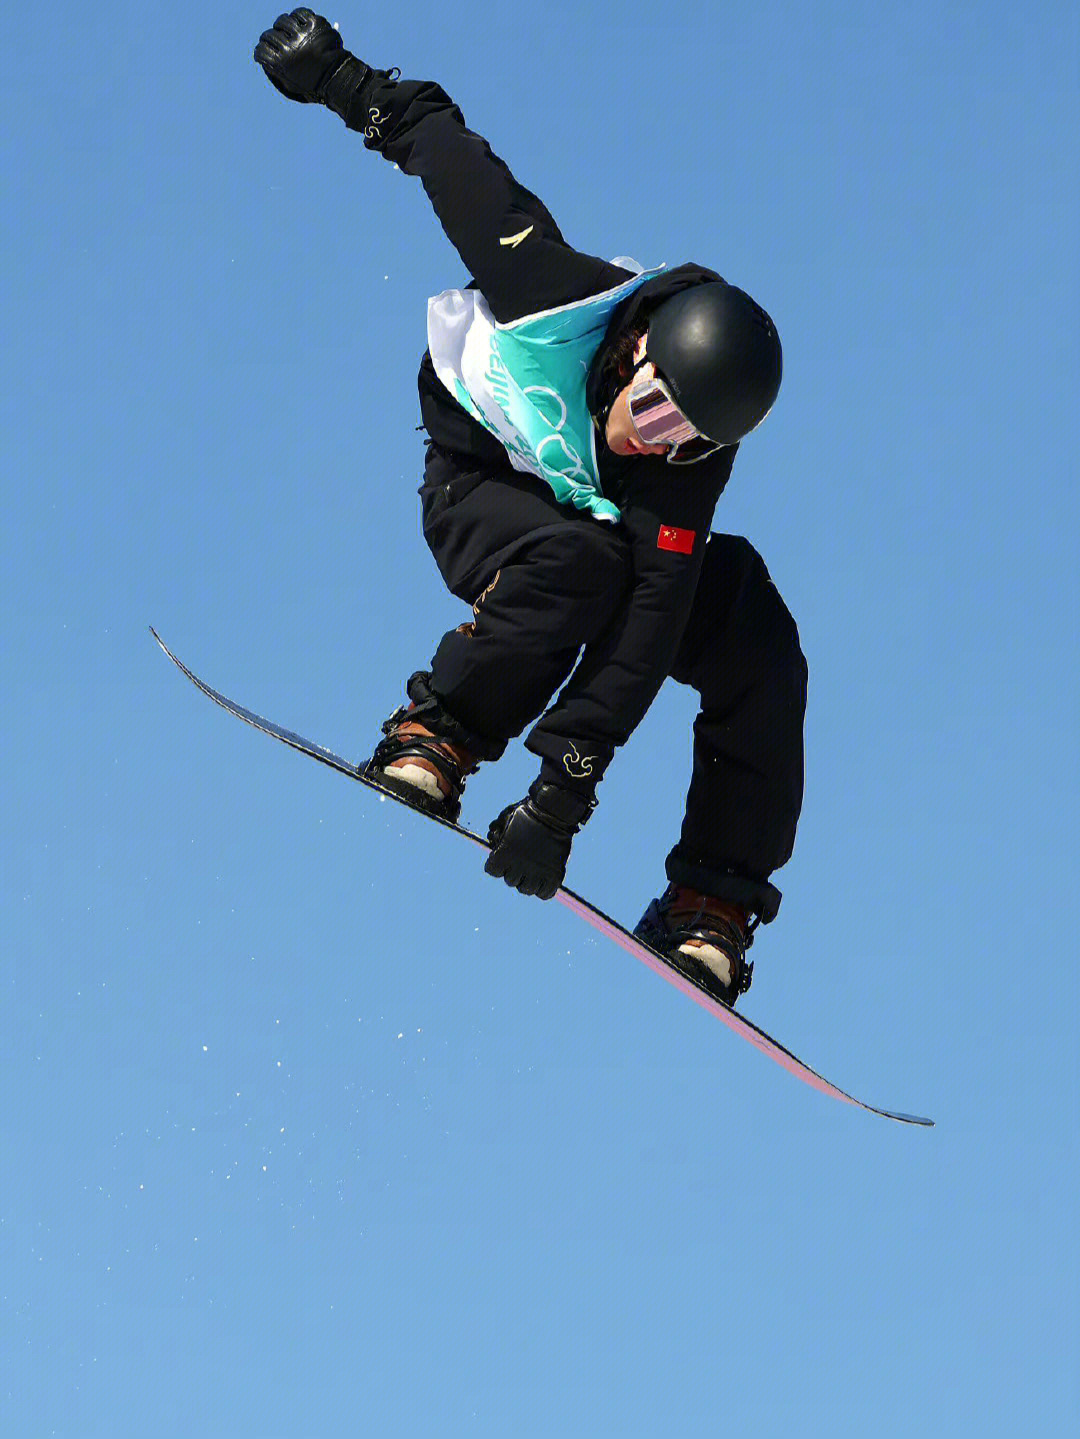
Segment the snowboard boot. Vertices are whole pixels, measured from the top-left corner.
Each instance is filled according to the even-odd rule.
[[[669,885],[662,896],[651,903],[634,930],[635,936],[663,956],[679,971],[698,983],[712,996],[733,1007],[739,996],[749,990],[754,963],[746,961],[746,952],[752,943],[758,921],[739,905],[705,895],[691,888],[673,883]]]
[[[456,823],[461,810],[461,799],[466,777],[478,768],[476,757],[462,745],[437,734],[420,720],[411,717],[419,708],[412,703],[397,709],[382,726],[385,738],[380,742],[364,770],[368,775],[414,808]]]

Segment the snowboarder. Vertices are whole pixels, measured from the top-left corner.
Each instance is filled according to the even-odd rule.
[[[326,19],[298,8],[261,35],[254,58],[289,100],[325,105],[385,159],[420,179],[440,222],[473,279],[428,301],[428,343],[418,379],[427,450],[421,501],[424,535],[449,590],[472,607],[472,618],[443,636],[427,670],[412,675],[406,687],[410,702],[388,717],[368,770],[418,808],[456,820],[466,778],[533,722],[525,744],[542,762],[530,792],[491,822],[486,870],[526,894],[550,899],[563,879],[573,837],[594,810],[598,782],[669,676],[699,691],[692,773],[681,834],[666,860],[667,889],[647,907],[635,933],[729,1005],[750,985],[746,952],[757,924],[773,920],[782,897],[769,878],[791,855],[802,796],[806,668],[794,622],[750,542],[708,530],[742,438],[764,419],[780,390],[781,347],[773,321],[745,292],[698,264],[645,270],[625,257],[608,262],[570,247],[542,201],[521,185],[440,86],[374,68],[351,54]]]

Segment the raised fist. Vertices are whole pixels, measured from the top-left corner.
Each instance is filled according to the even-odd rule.
[[[327,84],[337,69],[348,56],[339,34],[326,19],[305,8],[300,8],[278,18],[273,27],[262,34],[254,52],[254,59],[261,65],[270,81],[287,98],[304,103],[323,102]]]

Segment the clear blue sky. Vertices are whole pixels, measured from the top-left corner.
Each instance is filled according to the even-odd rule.
[[[149,639],[149,622],[213,685],[337,750],[360,757],[443,630],[461,619],[417,533],[417,371],[426,297],[464,277],[421,192],[323,110],[286,104],[250,61],[275,8],[108,3],[12,9],[3,26],[3,818],[0,1088],[0,1429],[12,1439],[326,1439],[349,1435],[1065,1435],[1080,1423],[1080,1226],[1078,1222],[1077,683],[1078,23],[1075,5],[780,3],[586,5],[348,6],[330,15],[362,57],[440,81],[582,249],[712,265],[765,302],[784,336],[786,384],[769,422],[744,447],[714,525],[753,540],[798,619],[811,673],[806,807],[778,921],[759,936],[748,1014],[839,1083],[877,1103],[934,1115],[933,1132],[890,1125],[808,1091],[569,914],[492,883],[468,847],[231,721],[186,686]],[[612,768],[571,863],[573,885],[631,924],[661,884],[689,770],[691,695],[666,689]],[[532,778],[534,761],[518,747],[470,784],[465,817],[479,829]]]

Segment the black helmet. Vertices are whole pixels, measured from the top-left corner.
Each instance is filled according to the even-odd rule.
[[[646,353],[690,422],[705,436],[720,445],[734,445],[763,420],[777,397],[782,377],[782,352],[777,330],[768,314],[745,292],[720,280],[692,286],[663,301],[649,317]]]

